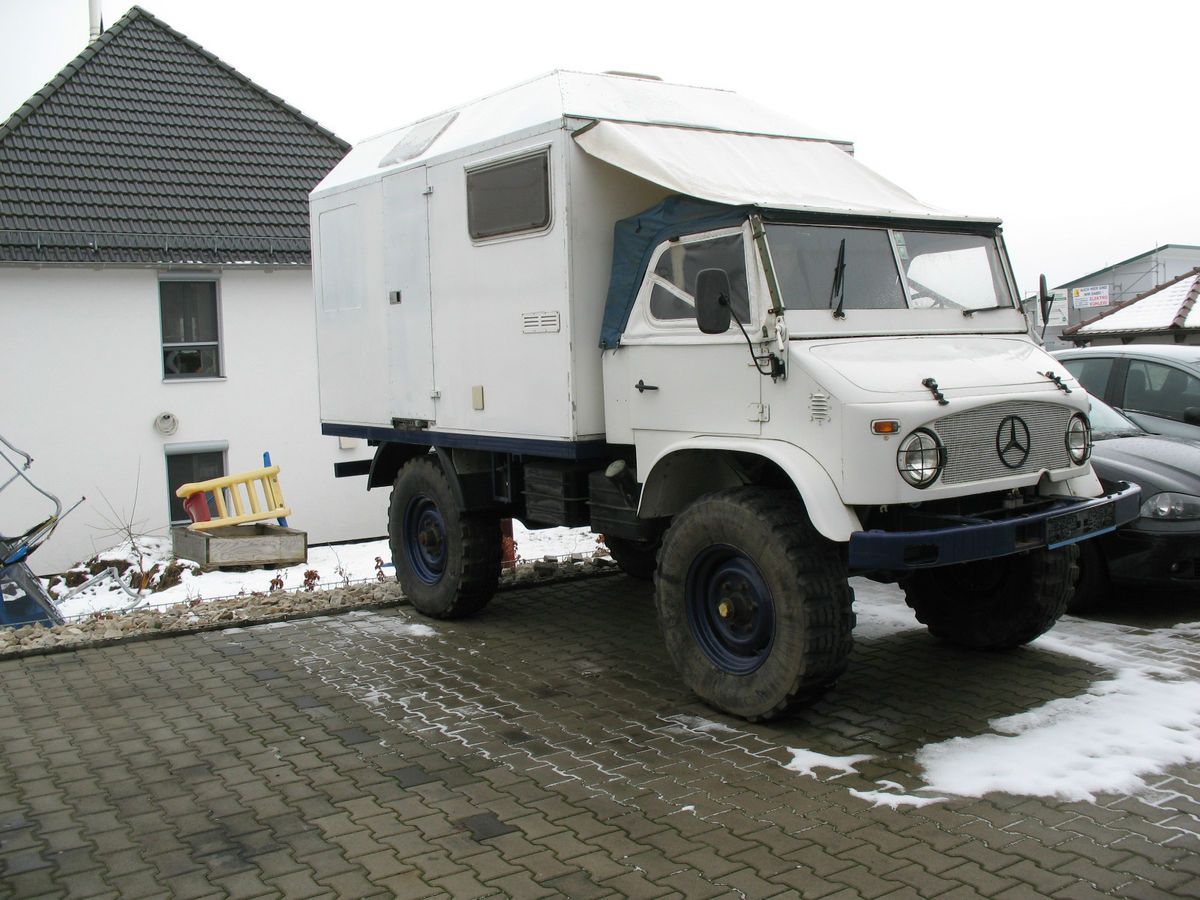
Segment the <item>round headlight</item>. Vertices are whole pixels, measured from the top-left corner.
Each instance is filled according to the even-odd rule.
[[[911,433],[900,444],[897,454],[897,467],[902,477],[911,485],[922,488],[932,483],[940,473],[944,458],[944,453],[939,440],[932,432],[921,429]]]
[[[1092,445],[1090,425],[1086,417],[1081,414],[1075,414],[1069,422],[1065,437],[1065,443],[1067,451],[1071,459],[1075,464],[1080,465],[1087,461],[1091,454]]]

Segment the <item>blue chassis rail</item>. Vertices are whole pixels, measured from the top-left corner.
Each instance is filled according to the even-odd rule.
[[[997,520],[966,516],[946,516],[946,527],[915,531],[860,531],[850,535],[848,564],[851,572],[897,571],[936,567],[1006,556],[1034,549],[1065,546],[1112,531],[1138,517],[1141,490],[1135,485],[1123,484],[1102,497],[1082,500],[1067,498],[1035,513],[1019,514]],[[1111,506],[1112,520],[1107,519]]]

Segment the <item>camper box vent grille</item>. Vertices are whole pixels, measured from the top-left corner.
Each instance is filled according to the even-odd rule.
[[[532,312],[522,314],[522,326],[523,333],[556,333],[560,331],[560,314],[556,311]]]

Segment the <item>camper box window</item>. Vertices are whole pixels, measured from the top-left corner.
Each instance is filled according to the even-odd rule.
[[[532,155],[467,171],[468,228],[471,238],[477,240],[544,229],[550,222],[549,150]]]

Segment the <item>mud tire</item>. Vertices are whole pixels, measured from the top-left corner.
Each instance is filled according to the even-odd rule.
[[[1079,555],[1078,564],[1079,574],[1073,595],[1066,610],[1073,614],[1082,614],[1105,606],[1110,603],[1113,595],[1113,589],[1105,559],[1098,542],[1094,539],[1078,543]]]
[[[501,538],[499,517],[485,513],[466,513],[461,507],[441,465],[430,456],[411,460],[402,467],[395,480],[389,507],[389,541],[397,579],[404,594],[418,611],[432,618],[453,619],[471,616],[486,606],[496,591],[501,567]]]
[[[1078,548],[1070,546],[1054,550],[1040,549],[1017,555],[926,570],[915,573],[901,580],[907,603],[935,637],[962,647],[985,650],[1007,650],[1026,644],[1049,630],[1067,610],[1078,574]]]
[[[666,647],[685,684],[711,707],[753,721],[762,721],[819,698],[843,673],[852,647],[853,593],[847,582],[846,566],[837,547],[814,530],[800,501],[786,492],[758,487],[728,489],[702,497],[676,516],[665,536],[656,577],[656,605]]]

